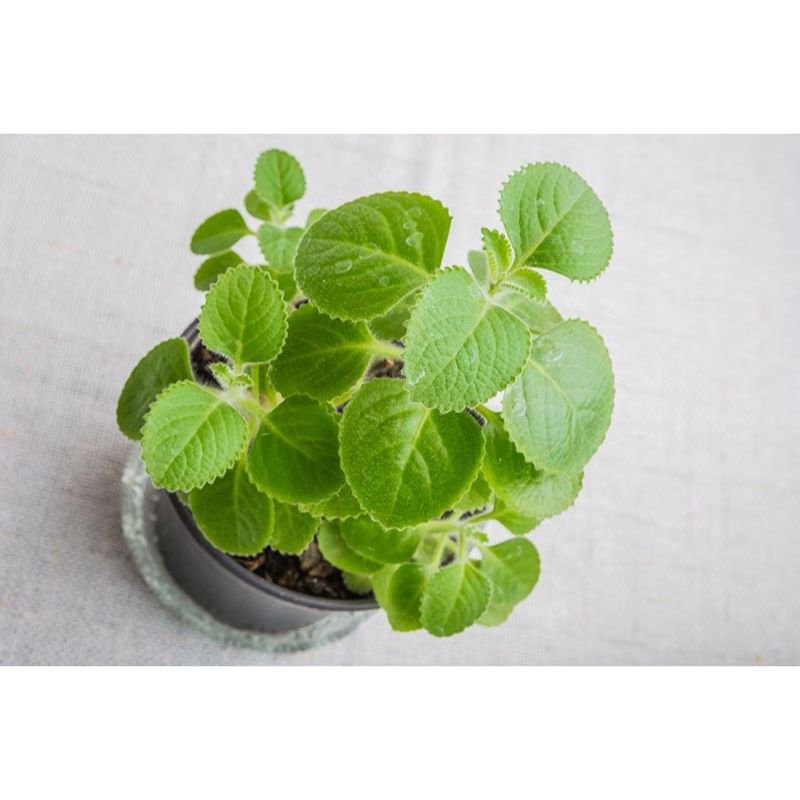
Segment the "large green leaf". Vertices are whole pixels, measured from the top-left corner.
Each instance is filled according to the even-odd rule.
[[[357,383],[364,374],[374,353],[374,340],[364,323],[331,318],[307,303],[289,317],[287,340],[273,366],[272,379],[278,390],[285,396],[300,393],[322,400],[335,398]]]
[[[492,586],[490,582],[471,561],[454,562],[435,574],[428,582],[422,597],[420,618],[425,630],[436,636],[448,636],[461,632],[479,618],[488,606],[492,592]]]
[[[540,561],[538,553],[529,540],[519,537],[491,546],[481,546],[480,572],[492,582],[492,605],[504,606],[517,604],[530,594],[538,580],[540,571]]]
[[[227,250],[235,244],[243,237],[251,232],[240,212],[234,209],[229,209],[218,212],[207,219],[197,228],[192,238],[190,245],[192,252],[199,255],[210,255]]]
[[[382,564],[404,562],[410,560],[418,548],[421,537],[420,532],[414,529],[398,530],[387,530],[370,518],[365,515],[339,522],[339,531],[349,547],[363,557]]]
[[[540,519],[524,514],[511,507],[505,505],[502,500],[496,499],[494,505],[492,512],[492,518],[501,524],[512,533],[519,536],[527,534],[539,525],[541,521]]]
[[[478,423],[466,412],[443,414],[410,399],[403,381],[392,379],[377,379],[363,385],[345,409],[340,432],[342,464],[347,480],[360,503],[372,516],[386,526],[401,528],[421,523],[437,517],[452,506],[470,486],[478,473],[483,452],[483,437]]]
[[[274,524],[273,500],[257,489],[246,474],[244,463],[240,460],[234,467],[212,483],[191,492],[190,505],[196,521],[202,532],[215,547],[227,553],[238,555],[253,555],[263,550],[270,541]]]
[[[484,431],[486,442],[486,451],[483,466],[483,473],[492,489],[506,504],[525,515],[540,520],[560,513],[571,506],[581,489],[583,472],[557,474],[544,472],[526,460],[511,441],[498,414],[489,411]]]
[[[202,291],[207,291],[219,277],[229,269],[244,263],[244,261],[238,254],[233,251],[224,251],[208,258],[202,263],[196,272],[194,278],[194,283],[196,288]]]
[[[339,569],[358,575],[370,575],[377,572],[383,564],[364,557],[348,545],[341,532],[343,522],[336,520],[325,520],[320,526],[318,534],[318,543],[321,551],[326,560]]]
[[[306,182],[302,169],[296,159],[286,152],[276,149],[271,149],[261,154],[257,161],[254,172],[255,190],[259,198],[266,203],[277,208],[289,206],[304,195],[306,187]]]
[[[413,399],[444,411],[454,410],[486,401],[507,386],[518,375],[526,360],[530,345],[530,335],[526,326],[508,311],[494,304],[491,296],[484,292],[471,275],[459,266],[442,271],[429,286],[412,314],[406,339],[405,371]]]
[[[511,176],[501,191],[500,214],[515,252],[515,264],[534,266],[549,269],[576,280],[585,281],[596,277],[609,263],[612,251],[612,233],[606,209],[593,191],[579,175],[565,166],[553,163],[540,163],[527,166]]]
[[[116,411],[118,425],[123,434],[134,440],[139,440],[147,411],[158,395],[172,383],[193,378],[187,343],[183,338],[173,338],[158,344],[139,361],[128,378],[120,395]]]
[[[232,358],[238,364],[270,362],[279,352],[285,339],[287,326],[285,300],[277,284],[265,269],[243,265],[230,269],[216,281],[208,293],[200,315],[199,330],[204,343],[212,350]]]
[[[432,273],[440,267],[450,225],[450,217],[446,208],[436,200],[419,194],[390,192],[366,197],[345,204],[328,212],[308,229],[298,248],[295,260],[296,278],[305,295],[329,315],[347,319],[366,320],[383,314],[408,295],[427,283]]]
[[[394,630],[402,632],[417,630],[422,626],[420,620],[420,603],[428,581],[428,569],[422,565],[412,563],[386,565],[372,577],[373,590],[377,601],[386,612],[389,622]]]
[[[275,270],[282,273],[291,273],[293,269],[295,253],[299,242],[304,232],[303,228],[295,227],[282,227],[265,221],[258,229],[257,236],[261,251],[270,266]]]
[[[240,414],[226,402],[220,394],[190,381],[182,381],[172,385],[159,395],[147,414],[142,433],[142,455],[147,470],[156,485],[170,491],[189,491],[203,486],[221,476],[231,468],[244,449],[247,438],[247,424]]]
[[[270,547],[283,553],[298,554],[304,551],[314,536],[320,523],[319,517],[309,514],[290,504],[274,501],[274,513],[275,519],[273,531],[270,543]]]
[[[591,326],[581,320],[568,320],[535,339],[528,363],[512,386],[505,392],[502,415],[510,438],[526,459],[540,468],[551,472],[577,473],[584,467],[602,442],[609,427],[613,405],[614,385],[610,359],[602,339]]]
[[[304,504],[316,503],[333,494],[345,482],[339,462],[337,421],[332,411],[311,398],[299,395],[288,398],[263,418],[248,455],[248,471],[255,484],[266,493],[284,502]]]

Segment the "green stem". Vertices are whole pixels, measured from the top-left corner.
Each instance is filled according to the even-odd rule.
[[[371,349],[374,355],[385,358],[390,358],[398,360],[402,360],[404,357],[404,350],[403,348],[386,341],[375,339],[374,338]]]
[[[259,365],[255,365],[250,368],[250,376],[252,380],[252,391],[257,403],[260,405],[260,399],[261,395],[260,388],[260,381],[261,371]]]

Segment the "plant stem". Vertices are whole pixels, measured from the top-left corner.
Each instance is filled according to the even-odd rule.
[[[375,339],[372,345],[372,351],[376,356],[401,360],[404,358],[404,350],[403,348],[386,341]]]

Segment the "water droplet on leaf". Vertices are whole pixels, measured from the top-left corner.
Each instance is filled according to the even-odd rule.
[[[351,270],[353,265],[352,261],[348,259],[337,262],[334,266],[334,271],[338,274],[342,274],[347,272]]]
[[[422,244],[423,237],[422,233],[416,232],[406,238],[405,243],[410,247],[418,247]]]

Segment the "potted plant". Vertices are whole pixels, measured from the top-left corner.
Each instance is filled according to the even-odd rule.
[[[415,193],[387,192],[352,200],[330,211],[312,210],[304,228],[288,224],[294,205],[305,193],[305,177],[295,158],[272,149],[259,156],[245,208],[260,223],[254,231],[237,210],[224,210],[204,221],[191,239],[192,252],[205,256],[194,282],[206,294],[198,320],[183,336],[160,343],[136,365],[119,398],[118,423],[123,433],[141,443],[141,457],[154,484],[168,494],[174,519],[158,536],[170,569],[195,597],[233,627],[283,632],[336,612],[382,606],[393,629],[450,636],[474,624],[499,625],[533,589],[539,576],[539,554],[526,536],[543,520],[571,507],[581,488],[584,468],[603,440],[611,419],[614,389],[610,358],[599,334],[585,321],[563,318],[549,301],[542,269],[578,282],[592,280],[606,268],[613,249],[607,212],[591,188],[572,169],[553,163],[531,164],[514,173],[501,188],[499,210],[504,231],[482,228],[481,249],[469,252],[462,265],[441,266],[452,218],[440,201]],[[231,249],[243,237],[256,235],[264,263],[250,266]],[[494,519],[509,533],[500,541],[490,540],[483,526]],[[487,404],[502,392],[502,401],[492,409]]]

